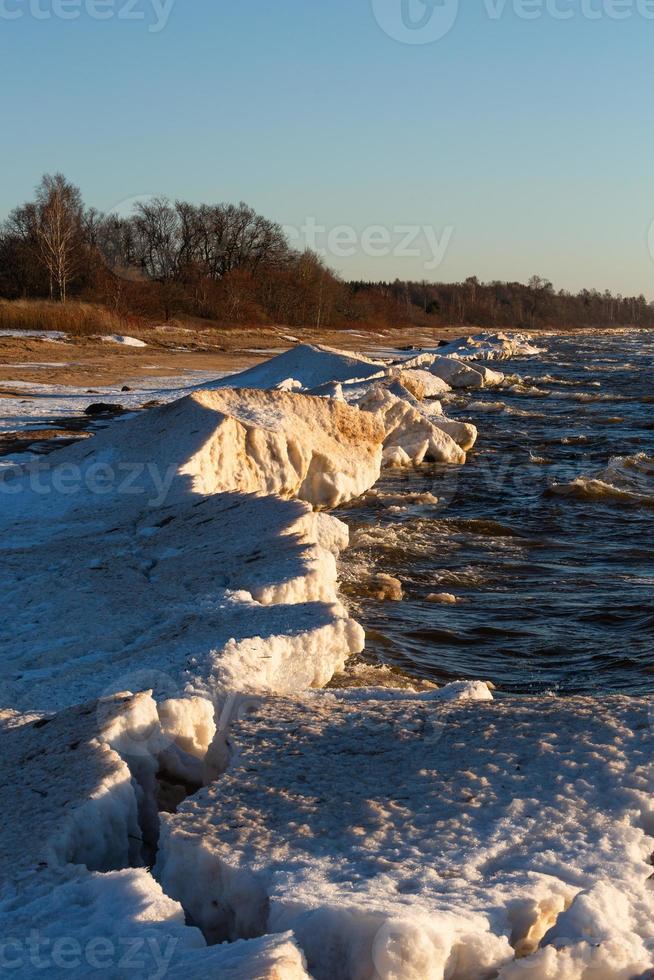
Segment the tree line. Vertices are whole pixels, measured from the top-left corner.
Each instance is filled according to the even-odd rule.
[[[495,329],[512,328],[654,326],[654,306],[642,296],[626,297],[596,290],[556,291],[550,282],[535,275],[529,282],[480,282],[475,276],[458,283],[394,282],[344,282],[315,252],[292,249],[279,225],[258,214],[245,203],[194,204],[157,198],[137,203],[129,216],[107,215],[85,205],[79,189],[60,174],[43,176],[32,200],[15,208],[0,227],[0,297],[6,299],[46,298],[64,303],[75,298],[104,305],[121,316],[168,319],[188,315],[223,325],[270,323],[290,326],[337,327],[352,325],[383,327],[455,325]]]

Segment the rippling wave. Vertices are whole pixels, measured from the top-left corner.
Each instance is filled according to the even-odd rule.
[[[628,457],[612,457],[607,468],[592,476],[581,476],[566,484],[551,484],[550,493],[587,500],[613,500],[620,503],[654,506],[654,458],[641,453]]]
[[[352,547],[344,560],[344,587],[368,633],[368,659],[435,683],[466,677],[493,681],[501,691],[532,693],[654,693],[654,616],[651,599],[654,582],[654,537],[651,508],[654,501],[654,424],[649,407],[654,350],[654,333],[622,330],[616,332],[549,335],[538,340],[547,351],[530,359],[501,365],[508,375],[504,387],[448,396],[448,413],[479,426],[480,440],[463,468],[428,467],[385,474],[375,492],[344,515],[352,528]],[[380,602],[358,584],[368,575],[382,571],[402,581],[404,602]],[[434,602],[434,593],[449,593],[456,602]]]

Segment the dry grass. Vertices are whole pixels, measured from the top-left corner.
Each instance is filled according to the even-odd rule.
[[[124,319],[101,306],[83,302],[71,301],[64,304],[56,302],[32,300],[0,301],[0,329],[60,331],[79,336],[98,334],[126,333],[126,323]],[[130,324],[130,333],[135,325]]]

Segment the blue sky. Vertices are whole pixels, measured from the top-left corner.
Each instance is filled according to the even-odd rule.
[[[86,202],[108,211],[137,196],[159,194],[199,201],[244,200],[269,217],[300,230],[310,220],[333,233],[316,238],[331,264],[349,278],[459,279],[468,276],[524,280],[536,272],[564,288],[594,286],[654,297],[654,265],[647,234],[654,217],[654,129],[652,119],[654,20],[644,17],[648,0],[543,0],[538,18],[531,20],[518,0],[462,0],[451,30],[429,43],[404,43],[404,37],[420,41],[420,30],[402,27],[400,0],[133,0],[0,0],[0,109],[3,129],[0,214],[30,196],[42,172],[60,170],[81,187]],[[414,19],[425,13],[428,31],[456,9],[454,0],[428,14],[421,0],[405,0]],[[364,248],[365,232],[372,225],[386,230],[389,247]],[[347,249],[334,248],[334,228],[350,226]],[[402,255],[401,238],[410,246],[418,255]],[[412,242],[397,229],[415,227]],[[556,11],[572,12],[570,20],[556,17]]]

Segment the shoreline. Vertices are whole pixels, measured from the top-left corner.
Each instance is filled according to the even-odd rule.
[[[375,328],[356,330],[317,330],[313,328],[299,328],[293,331],[270,327],[198,331],[163,327],[142,331],[146,346],[140,347],[103,342],[97,337],[68,335],[65,340],[46,339],[48,331],[10,331],[12,337],[0,330],[0,399],[13,381],[41,384],[58,384],[87,388],[121,385],[147,377],[157,378],[201,371],[217,373],[241,371],[293,347],[296,343],[321,344],[349,351],[375,354],[414,346],[418,349],[437,346],[440,341],[453,342],[485,331],[481,328],[451,326],[440,328]],[[636,328],[560,328],[528,330],[535,337],[557,334],[611,334]]]
[[[383,979],[401,964],[405,976],[486,977],[519,978],[521,957],[538,978],[552,968],[580,970],[602,955],[607,969],[646,969],[650,946],[643,927],[634,930],[630,916],[643,917],[649,836],[633,818],[633,808],[647,807],[647,732],[634,736],[649,710],[645,699],[533,699],[507,695],[496,700],[483,682],[469,681],[422,693],[391,688],[324,689],[330,677],[363,642],[361,629],[340,603],[337,560],[349,533],[328,509],[376,485],[382,463],[408,466],[428,457],[461,463],[459,443],[473,436],[425,401],[425,368],[439,371],[429,383],[496,384],[495,367],[407,353],[399,366],[306,349],[294,362],[278,357],[230,379],[172,404],[136,414],[47,459],[78,467],[82,494],[68,527],[69,500],[33,494],[28,506],[15,494],[3,519],[14,534],[7,555],[22,584],[12,592],[17,609],[29,609],[12,645],[18,676],[12,700],[26,715],[4,714],[8,771],[27,771],[19,792],[20,832],[31,844],[11,843],[21,856],[4,871],[27,876],[9,926],[32,919],[39,891],[36,867],[44,860],[53,897],[84,887],[102,907],[104,874],[119,873],[125,910],[139,891],[153,909],[166,900],[179,924],[178,969],[197,956],[217,969],[234,946],[201,945],[197,925],[208,943],[267,942],[287,959],[283,977],[348,978],[364,967]],[[110,459],[117,446],[126,466],[147,458],[175,471],[164,499],[153,509],[142,502],[161,487],[152,477],[131,502],[119,492],[80,508],[94,456]],[[568,766],[571,781],[559,783],[559,810],[545,798],[542,815],[528,811],[539,783]],[[70,591],[88,596],[82,638],[65,634]],[[118,673],[110,656],[87,658],[107,634],[128,657]],[[602,856],[602,793],[608,796],[615,839],[611,853]],[[64,749],[83,745],[85,784],[77,788]],[[34,600],[49,588],[47,632],[33,621]],[[620,919],[603,913],[617,902],[618,887],[631,892],[632,904]],[[133,865],[146,856],[133,852],[135,832],[155,866],[155,878]],[[622,769],[599,757],[608,737],[625,757]],[[48,682],[51,633],[66,647]],[[443,852],[433,851],[433,820],[442,821]],[[49,785],[49,798],[34,805],[30,786]],[[260,949],[243,949],[245,980]],[[90,702],[91,722],[82,728],[77,703]],[[276,390],[294,379],[309,395]],[[570,745],[557,741],[560,728],[577,731]],[[49,688],[63,698],[44,714]],[[599,789],[576,790],[600,774]],[[102,840],[88,830],[113,826]],[[67,914],[61,908],[53,920],[63,929]],[[546,851],[561,836],[555,860]],[[526,805],[516,824],[515,800]],[[476,825],[488,807],[493,821]],[[87,589],[94,574],[104,585]]]

